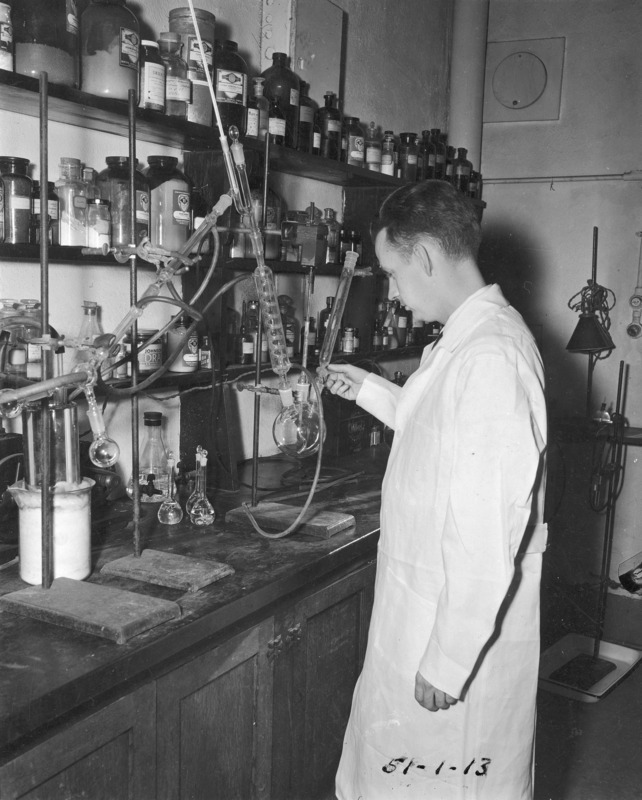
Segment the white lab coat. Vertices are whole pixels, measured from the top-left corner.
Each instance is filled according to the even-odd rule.
[[[425,350],[420,366],[402,388],[371,374],[357,395],[357,403],[396,430],[383,485],[375,600],[364,666],[355,691],[336,784],[338,800],[393,800],[399,798],[450,800],[531,800],[535,710],[539,649],[539,586],[547,530],[542,521],[546,420],[541,359],[529,330],[495,285],[472,294],[450,317],[436,346]],[[413,698],[417,670],[436,687],[461,700],[447,710],[428,712]]]

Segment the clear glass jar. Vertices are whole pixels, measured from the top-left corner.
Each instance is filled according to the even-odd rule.
[[[87,207],[86,186],[81,177],[82,167],[80,159],[69,157],[61,157],[59,167],[59,178],[55,184],[56,193],[59,201],[60,218],[59,223],[59,237],[61,245],[76,246],[86,246]]]
[[[169,32],[180,34],[182,45],[182,56],[186,62],[188,71],[195,74],[189,77],[193,80],[206,81],[205,70],[189,6],[169,10]],[[195,8],[194,10],[204,50],[207,69],[211,71],[213,66],[213,56],[215,36],[215,15],[203,9]]]
[[[381,172],[382,152],[382,142],[374,121],[370,121],[368,132],[365,141],[365,165],[369,171]]]
[[[22,74],[37,77],[42,70],[47,71],[49,82],[77,88],[79,84],[79,22],[75,3],[71,0],[23,0],[13,3],[12,18],[15,59],[15,72]]]
[[[91,4],[84,11],[81,18],[81,87],[83,91],[97,95],[127,100],[129,90],[138,91],[138,76],[140,45],[139,24],[137,17],[125,4],[126,0],[91,0]]]
[[[318,114],[321,131],[321,154],[323,157],[339,161],[341,153],[341,114],[336,105],[336,95],[332,92],[327,92],[324,96],[324,107],[319,109]]]
[[[159,155],[148,157],[148,167],[144,172],[150,191],[150,220],[149,235],[153,245],[175,251],[181,250],[188,238],[190,219],[190,198],[191,188],[188,179],[177,167],[178,160],[174,157]]]
[[[187,119],[187,109],[191,96],[190,82],[187,76],[187,65],[181,56],[182,45],[180,33],[165,32],[160,34],[159,44],[160,54],[166,68],[165,87],[165,111],[168,116],[173,116],[183,119]]]
[[[11,8],[9,4],[4,2],[0,2],[0,68],[9,71],[13,71],[13,32],[11,16]]]
[[[108,201],[98,198],[88,200],[87,215],[87,246],[93,248],[102,248],[105,244],[108,248],[111,243],[111,217]]]
[[[97,181],[101,199],[108,201],[111,214],[111,241],[112,247],[124,247],[133,243],[137,244],[145,237],[149,235],[150,213],[150,199],[148,182],[142,173],[136,168],[135,175],[135,242],[132,242],[130,217],[131,213],[129,175],[129,158],[124,156],[111,156],[106,158],[107,168],[99,173]]]
[[[417,144],[417,134],[410,132],[400,133],[399,157],[397,171],[397,177],[406,182],[415,182],[417,175],[418,147]]]
[[[141,503],[161,503],[169,497],[169,486],[168,453],[163,440],[161,428],[162,424],[162,412],[143,412],[144,425],[142,443],[139,461],[139,469],[140,499]],[[127,486],[127,493],[131,499],[133,493],[133,481],[131,477]]]
[[[26,174],[30,163],[29,159],[14,157],[0,157],[0,176],[4,201],[3,230],[3,239],[5,243],[18,244],[29,243],[31,219],[31,206],[32,184],[31,178]]]
[[[382,142],[382,149],[381,172],[386,175],[393,176],[395,175],[395,137],[393,131],[389,130],[385,130]]]
[[[227,135],[230,126],[235,125],[239,130],[241,136],[245,136],[246,128],[246,113],[248,89],[248,69],[246,63],[238,52],[238,44],[234,41],[227,40],[223,42],[215,42],[214,57],[213,79],[216,98],[224,131]]]
[[[300,90],[300,79],[287,65],[288,58],[286,54],[281,52],[275,52],[272,65],[261,74],[265,78],[264,93],[268,100],[275,101],[285,118],[285,134],[284,143],[286,147],[297,148],[299,116]]]
[[[47,228],[48,232],[48,240],[50,245],[55,245],[59,244],[59,202],[55,190],[55,186],[54,182],[48,182],[48,196],[47,200],[48,212]],[[40,206],[40,182],[34,180],[32,188],[31,211],[31,229],[30,240],[32,244],[40,244],[40,227],[41,221]]]
[[[160,112],[165,112],[165,65],[160,56],[158,43],[150,40],[143,40],[141,44],[141,51],[139,85],[139,107]]]

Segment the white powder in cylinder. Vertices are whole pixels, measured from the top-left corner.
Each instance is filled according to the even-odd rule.
[[[91,573],[91,520],[90,491],[95,482],[84,478],[79,487],[72,484],[57,484],[54,495],[53,524],[53,578],[64,577],[79,580],[86,578]],[[33,585],[42,585],[41,538],[41,492],[23,489],[12,492],[19,507],[19,563],[21,580]]]

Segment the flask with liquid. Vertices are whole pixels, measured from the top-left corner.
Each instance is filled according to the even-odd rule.
[[[79,88],[79,21],[75,3],[68,0],[14,0],[12,4],[2,3],[3,8],[12,5],[10,26],[13,30],[13,39],[15,51],[15,73],[37,77],[41,71],[46,71],[50,83]],[[11,57],[11,50],[0,49],[0,53],[6,58],[5,53],[9,52],[8,66],[2,67],[10,70],[14,68]],[[6,23],[2,23],[2,42],[6,42],[7,31]]]
[[[187,72],[187,64],[181,56],[182,45],[180,33],[171,32],[162,32],[159,39],[159,52],[165,66],[165,111],[168,116],[173,116],[183,119],[187,119],[187,109],[191,96],[191,90]]]
[[[248,100],[246,124],[246,136],[258,139],[262,141],[266,139],[269,127],[269,117],[270,103],[264,95],[263,85],[264,78],[253,78],[253,97]]]
[[[298,137],[300,94],[300,79],[287,65],[288,56],[281,52],[275,52],[272,57],[273,61],[272,65],[261,74],[265,80],[264,89],[265,96],[271,101],[275,101],[282,113],[285,120],[285,130],[284,143],[286,147],[296,148]]]
[[[325,105],[317,111],[321,130],[321,154],[323,157],[339,161],[341,153],[341,114],[336,105],[336,94],[332,92],[326,92],[324,96]]]
[[[241,136],[246,134],[246,112],[248,89],[248,68],[245,61],[238,52],[238,42],[229,40],[215,44],[214,55],[213,81],[224,133],[228,135],[229,127],[233,125],[237,127]]]
[[[198,526],[204,526],[213,523],[215,519],[215,512],[213,507],[207,497],[207,451],[198,445],[196,456],[196,480],[194,492],[190,496],[186,503],[186,510],[192,523]]]
[[[139,107],[160,112],[165,111],[165,65],[160,55],[158,42],[144,39],[141,44],[141,55],[139,89]]]
[[[91,0],[90,4],[82,14],[80,29],[81,87],[83,91],[93,94],[118,99],[127,100],[129,90],[138,91],[138,77],[140,42],[138,19],[132,11],[126,7],[126,0]]]
[[[59,178],[55,184],[55,188],[59,203],[60,218],[59,225],[59,237],[61,245],[80,246],[86,246],[87,236],[87,207],[86,186],[82,180],[81,163],[79,159],[68,157],[61,157],[59,167]]]
[[[144,424],[143,437],[139,461],[140,502],[145,503],[161,503],[169,497],[168,453],[163,440],[161,428],[162,424],[162,413],[149,411],[143,414]],[[131,499],[133,492],[133,481],[131,477],[127,486],[127,493]]]
[[[188,179],[177,167],[178,161],[176,157],[161,155],[150,155],[148,159],[148,167],[143,173],[147,180],[150,193],[149,234],[152,245],[175,251],[180,250],[186,242],[189,234],[191,188]]]

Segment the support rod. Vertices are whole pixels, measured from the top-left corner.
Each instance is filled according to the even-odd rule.
[[[140,525],[139,445],[139,409],[138,396],[135,391],[131,396],[132,464],[133,546],[135,558],[141,556]],[[135,186],[136,164],[136,91],[130,89],[128,93],[129,141],[129,188],[130,210],[130,243],[132,247],[136,247],[136,193]],[[131,326],[131,369],[132,387],[136,387],[138,382],[138,358],[133,356],[136,352],[138,329],[137,319],[135,317]],[[138,300],[136,255],[132,254],[130,258],[130,306],[134,306]]]
[[[39,74],[40,180],[40,280],[41,302],[41,330],[44,335],[49,329],[49,288],[48,233],[47,228],[48,212],[48,76],[44,71]],[[41,537],[42,585],[45,590],[52,586],[54,572],[53,555],[53,489],[51,485],[51,462],[52,458],[51,435],[51,423],[48,411],[48,398],[41,399],[42,413],[42,433],[41,510]],[[43,380],[50,378],[49,369],[51,362],[48,351],[42,350],[41,375]]]

